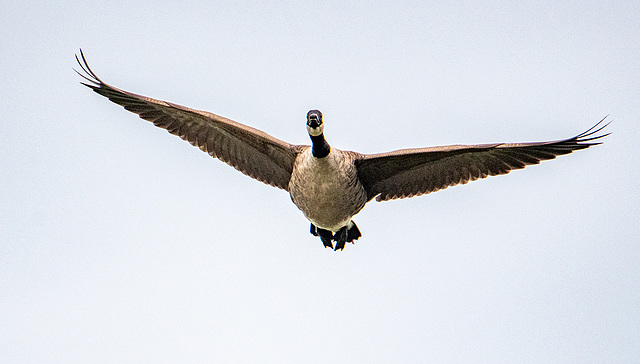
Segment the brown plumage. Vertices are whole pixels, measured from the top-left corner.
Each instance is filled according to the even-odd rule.
[[[336,250],[344,248],[345,242],[354,242],[361,234],[351,218],[361,210],[366,202],[374,198],[380,201],[418,196],[490,176],[502,174],[598,144],[597,140],[607,135],[600,133],[609,123],[602,125],[605,118],[588,130],[572,138],[556,141],[528,143],[504,143],[477,145],[459,145],[410,149],[370,155],[330,148],[324,139],[322,117],[320,111],[312,110],[307,117],[307,125],[314,147],[289,144],[259,130],[220,116],[124,91],[104,83],[90,68],[81,50],[76,59],[84,73],[77,72],[89,83],[82,83],[117,104],[177,136],[253,178],[289,192],[294,202],[312,223],[311,232],[321,238],[325,246],[333,247],[331,241],[336,241]]]
[[[367,190],[369,199],[375,197],[379,201],[411,197],[426,194],[459,184],[463,184],[490,176],[506,174],[512,170],[521,169],[528,165],[537,164],[545,160],[553,159],[560,155],[568,154],[601,143],[592,142],[609,134],[596,135],[609,124],[601,125],[603,119],[590,129],[572,138],[556,141],[524,143],[501,143],[478,145],[458,145],[401,150],[385,153],[365,155],[355,162],[361,180]]]

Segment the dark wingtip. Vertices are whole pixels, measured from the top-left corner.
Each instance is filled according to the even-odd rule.
[[[590,143],[592,141],[598,140],[603,138],[611,134],[611,132],[606,133],[598,135],[604,129],[611,124],[612,121],[609,121],[602,125],[609,115],[608,115],[603,118],[597,123],[589,129],[573,138],[574,141],[582,145],[587,146],[597,145],[602,144],[602,142]]]
[[[74,68],[73,70],[84,79],[90,83],[89,84],[82,82],[80,83],[82,84],[95,90],[95,89],[103,84],[102,80],[93,72],[89,66],[82,49],[79,48],[80,58],[77,53],[75,56],[77,62],[80,67],[81,71],[79,71]]]

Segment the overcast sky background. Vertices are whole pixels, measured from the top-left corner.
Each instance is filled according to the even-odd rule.
[[[639,1],[599,2],[591,1],[522,3],[393,2],[372,4],[337,1],[229,5],[210,1],[49,1],[39,3],[9,0],[0,7],[0,126],[0,363],[472,362],[636,362],[640,354],[640,211],[638,142],[640,135],[640,9]],[[80,46],[97,75],[116,87],[226,116],[292,143],[307,144],[305,113],[315,107],[324,113],[328,141],[337,148],[369,153],[420,146],[552,140],[575,136],[609,114],[611,136],[602,145],[500,177],[494,177],[414,199],[369,204],[355,219],[364,236],[341,252],[333,252],[309,234],[309,224],[283,191],[256,182],[78,84],[74,55]]]

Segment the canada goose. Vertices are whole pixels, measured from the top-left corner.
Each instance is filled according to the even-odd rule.
[[[325,139],[322,112],[313,109],[307,113],[306,127],[312,142],[311,146],[293,145],[275,138],[262,131],[214,114],[131,93],[106,84],[91,70],[81,49],[81,60],[76,54],[76,60],[85,74],[75,71],[88,82],[83,84],[117,104],[177,136],[253,178],[289,192],[291,199],[311,223],[310,232],[321,239],[325,247],[333,248],[332,240],[336,242],[334,250],[343,249],[346,242],[352,243],[362,235],[352,219],[374,196],[377,201],[405,198],[422,195],[489,176],[505,174],[518,169],[598,144],[597,140],[609,134],[599,134],[608,124],[600,126],[604,119],[588,130],[572,138],[556,141],[525,143],[501,143],[477,145],[458,145],[401,150],[369,155],[332,148]]]

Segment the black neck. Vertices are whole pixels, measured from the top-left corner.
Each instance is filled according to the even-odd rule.
[[[324,158],[329,154],[330,150],[330,146],[326,141],[323,134],[316,136],[311,136],[312,146],[312,155],[316,158]]]

